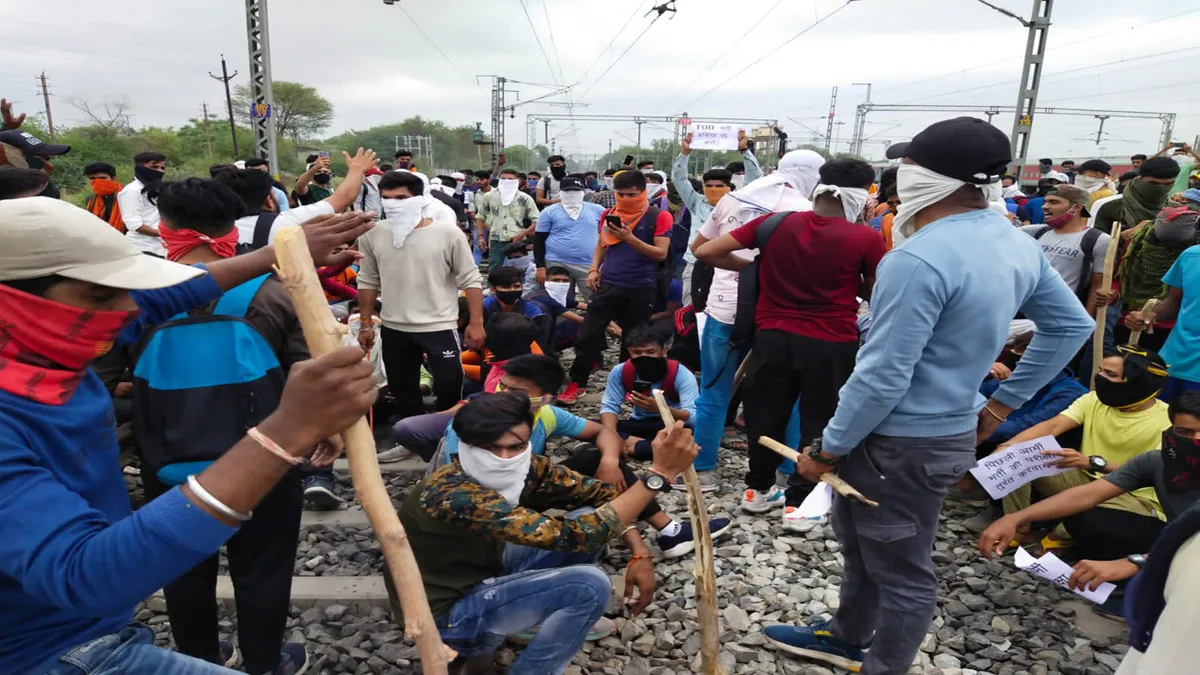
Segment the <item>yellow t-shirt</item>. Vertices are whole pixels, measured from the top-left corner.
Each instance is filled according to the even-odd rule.
[[[1082,428],[1082,442],[1079,450],[1084,456],[1098,455],[1114,465],[1123,465],[1138,455],[1161,447],[1162,432],[1171,426],[1168,414],[1168,404],[1156,399],[1153,406],[1145,410],[1136,412],[1124,412],[1102,404],[1094,392],[1089,392],[1074,401],[1062,414],[1080,424]],[[1158,499],[1153,488],[1143,488],[1132,493],[1159,505]]]

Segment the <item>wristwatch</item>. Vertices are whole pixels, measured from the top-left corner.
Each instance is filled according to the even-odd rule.
[[[1133,554],[1128,556],[1127,555],[1127,560],[1132,563],[1140,569],[1143,568],[1147,560],[1147,556],[1143,554]]]
[[[810,458],[822,464],[830,466],[836,465],[839,461],[839,458],[830,459],[822,455],[823,438],[819,437],[812,441],[808,454]]]
[[[653,491],[661,493],[671,492],[672,488],[671,483],[660,474],[651,472],[641,477],[641,482],[648,488]]]
[[[1102,473],[1108,465],[1108,461],[1102,457],[1097,455],[1089,456],[1089,466],[1091,471],[1097,473]]]

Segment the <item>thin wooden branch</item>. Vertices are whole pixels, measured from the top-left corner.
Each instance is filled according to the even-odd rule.
[[[391,577],[400,599],[405,621],[404,632],[416,642],[425,675],[447,675],[450,662],[457,656],[454,651],[442,643],[429,606],[418,566],[405,531],[392,504],[383,481],[376,456],[375,442],[365,416],[343,432],[353,483],[357,496],[380,543]],[[280,230],[274,241],[278,263],[277,272],[292,300],[311,354],[317,356],[340,348],[345,327],[334,320],[319,282],[302,228],[288,227]]]
[[[1153,334],[1153,323],[1144,331],[1142,330],[1132,331],[1129,340],[1130,344],[1138,345],[1144,332]],[[1151,313],[1160,300],[1156,299],[1151,299],[1146,301],[1141,310],[1142,316],[1146,316],[1150,311]]]
[[[720,649],[716,591],[716,581],[711,534],[709,528],[707,511],[697,475],[693,466],[688,466],[683,475],[688,497],[688,504],[695,545],[694,577],[700,637],[701,671],[704,675],[727,675],[719,662]],[[674,425],[675,420],[661,390],[655,389],[653,393],[664,425],[668,429]]]
[[[878,507],[879,503],[869,499],[848,483],[832,472],[828,472],[821,475],[821,481],[829,485],[837,492],[844,497],[853,498],[869,506]],[[760,436],[758,442],[765,447],[788,459],[798,463],[801,459],[800,453],[784,444],[766,436]]]
[[[1094,390],[1094,378],[1099,370],[1104,350],[1104,341],[1108,304],[1096,308],[1096,322],[1092,348],[1092,368],[1089,378],[1089,388]],[[1121,241],[1120,237],[1122,224],[1114,222],[1110,242],[1105,256],[1101,288],[1106,291],[1110,291],[1116,257]]]

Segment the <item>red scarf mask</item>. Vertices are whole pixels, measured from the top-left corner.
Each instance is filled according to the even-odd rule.
[[[158,229],[166,251],[169,261],[175,262],[194,249],[205,244],[217,255],[222,258],[230,258],[235,256],[239,233],[236,227],[225,235],[215,238],[210,237],[192,229],[173,229],[163,226]]]
[[[82,310],[19,291],[8,286],[0,285],[0,390],[47,405],[61,405],[68,400],[83,377],[90,362],[111,350],[115,339],[136,317],[139,312]]]

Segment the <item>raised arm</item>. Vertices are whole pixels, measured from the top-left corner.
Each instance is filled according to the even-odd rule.
[[[360,193],[365,171],[377,163],[375,151],[365,150],[360,147],[352,158],[348,153],[343,152],[347,167],[347,173],[343,181],[329,198],[324,201],[332,205],[335,213],[339,213],[352,205]]]

